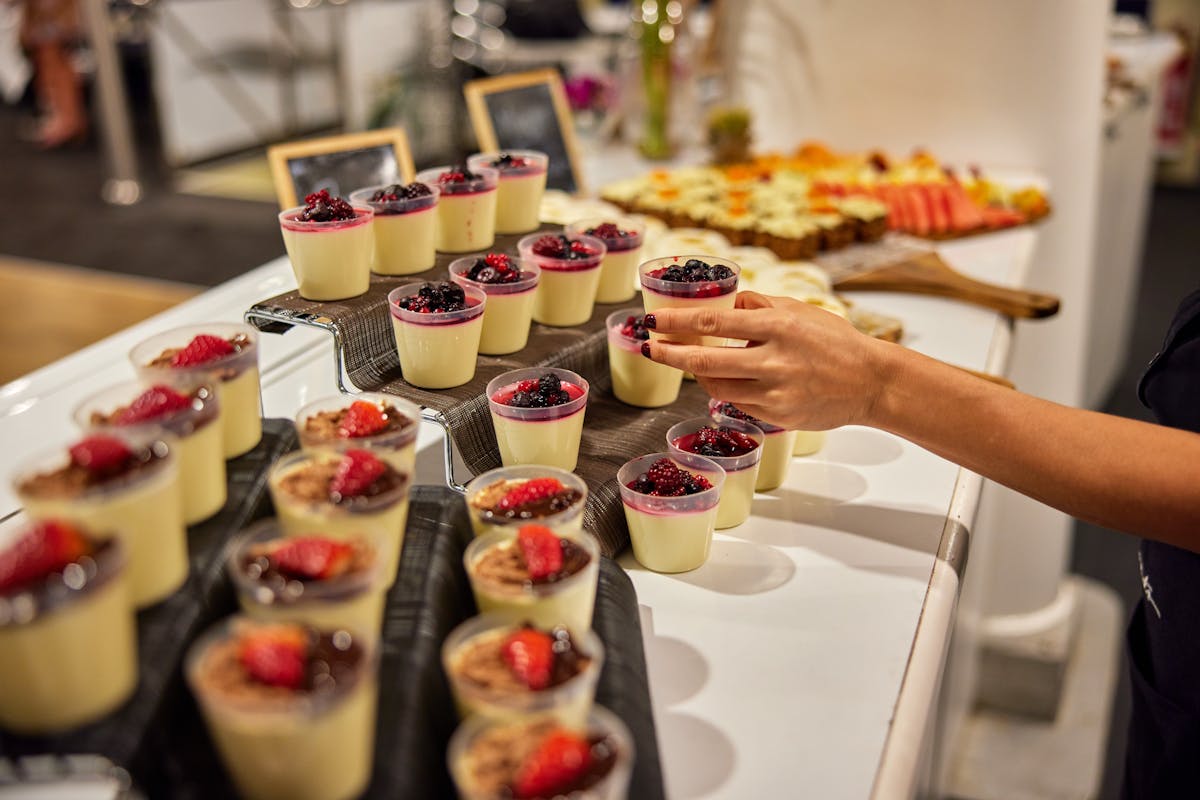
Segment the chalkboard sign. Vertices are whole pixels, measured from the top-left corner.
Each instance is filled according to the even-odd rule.
[[[404,130],[399,127],[295,142],[273,146],[268,149],[268,157],[277,196],[282,210],[299,205],[307,194],[324,189],[335,195],[348,196],[352,191],[369,186],[413,180],[414,172],[411,154]]]
[[[547,187],[573,193],[583,193],[585,189],[578,161],[573,122],[560,77],[554,69],[545,69],[471,81],[464,86],[464,93],[478,143],[482,151],[501,151],[509,149],[527,149],[541,151],[549,156]]]

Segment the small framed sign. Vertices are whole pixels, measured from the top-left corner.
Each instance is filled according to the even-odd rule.
[[[586,192],[579,159],[573,121],[560,76],[554,69],[542,69],[470,81],[464,87],[464,94],[479,147],[483,151],[501,151],[507,149],[529,149],[544,152],[549,156],[547,187],[575,194]]]
[[[388,128],[274,145],[268,149],[268,159],[277,196],[282,210],[299,205],[307,194],[325,189],[334,195],[348,196],[351,191],[370,186],[398,182],[412,182],[415,173],[407,136],[402,128]]]

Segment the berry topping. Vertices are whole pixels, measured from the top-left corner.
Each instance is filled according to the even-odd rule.
[[[525,525],[518,530],[517,543],[531,578],[535,581],[548,577],[560,571],[563,565],[563,554],[562,543],[559,537],[547,527],[539,525]]]
[[[35,523],[33,527],[0,554],[0,594],[7,594],[48,576],[91,552],[91,546],[80,531],[69,522],[49,520]]]
[[[531,247],[532,251],[535,255],[562,260],[582,260],[595,257],[598,251],[581,241],[573,241],[564,235],[545,235],[538,238]]]
[[[620,330],[621,335],[627,338],[638,340],[648,340],[650,335],[648,330],[644,323],[644,315],[632,315],[627,317]]]
[[[479,179],[480,175],[472,172],[464,165],[457,165],[447,169],[447,170],[439,175],[437,179],[439,184],[453,184],[466,182]]]
[[[227,339],[207,334],[200,334],[195,337],[172,357],[171,365],[175,367],[188,367],[197,366],[230,354],[234,352],[235,348]]]
[[[505,511],[536,502],[563,492],[567,489],[560,481],[554,478],[533,478],[507,491],[499,500],[498,507]]]
[[[523,168],[530,165],[530,160],[524,157],[504,153],[491,162],[491,166],[501,170]]]
[[[399,307],[418,313],[444,313],[462,310],[466,307],[465,293],[462,288],[455,283],[444,282],[424,283],[416,294],[401,298],[398,302]]]
[[[354,550],[352,546],[346,542],[320,537],[294,537],[286,540],[270,553],[270,558],[278,570],[288,577],[303,580],[322,580],[337,577],[347,572],[352,562]]]
[[[513,263],[512,258],[506,254],[493,252],[475,261],[467,275],[470,280],[486,284],[495,284],[512,283],[521,280],[523,276],[518,265]]]
[[[673,497],[694,494],[711,489],[712,485],[706,477],[681,469],[669,459],[662,458],[655,461],[647,472],[627,484],[628,488],[643,494],[665,497]]]
[[[191,407],[191,398],[166,385],[155,385],[145,391],[117,415],[115,422],[119,425],[130,425],[156,419]]]
[[[371,487],[387,470],[387,465],[372,453],[366,450],[352,449],[345,452],[329,485],[330,498],[336,503],[342,499],[363,496]]]
[[[356,400],[349,407],[338,425],[337,433],[340,438],[357,438],[371,436],[387,428],[388,422],[382,410],[374,404],[366,401]]]
[[[592,766],[591,746],[588,740],[576,733],[563,730],[555,730],[547,736],[519,767],[515,776],[512,789],[516,798],[552,798],[561,794],[584,776]]]
[[[356,213],[352,207],[345,199],[335,196],[331,196],[326,189],[305,196],[305,209],[298,217],[299,221],[312,222],[325,222],[349,220],[356,217]]]
[[[698,259],[690,259],[683,264],[675,264],[649,273],[650,277],[665,281],[691,283],[723,281],[733,276],[733,271],[726,265],[711,265]]]
[[[524,408],[540,408],[561,405],[569,402],[573,399],[570,392],[565,388],[560,378],[552,373],[547,373],[535,380],[525,380],[517,384],[516,391],[506,403],[510,406]]]
[[[761,422],[756,418],[748,414],[733,404],[734,403],[725,402],[711,407],[712,413],[745,421],[755,424],[761,427],[764,423]]]
[[[748,435],[724,426],[717,427],[705,426],[695,433],[681,438],[676,444],[681,449],[707,456],[724,457],[736,457],[753,451],[759,444]]]
[[[307,677],[308,645],[307,636],[303,629],[291,626],[281,626],[258,630],[243,636],[239,642],[238,653],[239,662],[251,678],[263,684],[295,690],[304,687]]]
[[[119,473],[134,458],[134,454],[120,438],[102,434],[95,434],[87,437],[69,448],[72,463],[94,475],[111,475]]]
[[[370,198],[372,202],[390,202],[417,198],[433,195],[432,191],[425,183],[416,182],[405,185],[394,184],[375,191]]]
[[[536,691],[544,689],[550,685],[552,677],[555,657],[554,648],[555,639],[549,634],[530,627],[523,627],[508,636],[502,644],[501,651],[503,659],[513,674],[529,688]]]
[[[634,231],[628,231],[620,229],[615,223],[606,222],[585,231],[587,234],[606,240],[615,240],[633,237],[636,235]]]

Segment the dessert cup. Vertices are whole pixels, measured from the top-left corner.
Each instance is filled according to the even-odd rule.
[[[519,234],[536,230],[540,224],[540,206],[546,183],[549,158],[545,153],[528,150],[509,150],[502,153],[481,153],[470,156],[467,162],[468,168],[477,173],[482,168],[496,169],[499,174],[498,191],[496,203],[495,232],[501,234]]]
[[[220,409],[214,383],[201,383],[189,386],[179,381],[173,388],[191,397],[191,403],[185,408],[142,422],[127,424],[118,419],[119,413],[151,386],[136,380],[119,384],[91,396],[75,409],[74,420],[83,431],[110,432],[113,428],[136,429],[149,433],[161,428],[175,437],[177,444],[175,451],[179,464],[183,519],[186,525],[192,525],[208,518],[220,511],[227,499],[226,472],[220,421]]]
[[[421,410],[417,405],[397,396],[378,392],[364,392],[353,395],[340,395],[315,401],[302,407],[295,416],[295,425],[300,444],[307,451],[343,452],[348,449],[356,448],[369,450],[402,473],[413,474],[415,470],[415,445],[421,419]],[[360,401],[370,403],[385,411],[390,425],[376,434],[345,437],[340,434],[338,422],[352,404]],[[407,420],[408,424],[399,424],[400,419]]]
[[[387,294],[402,373],[405,380],[414,386],[427,389],[451,388],[468,382],[474,377],[487,296],[483,291],[471,286],[463,286],[467,307],[458,311],[421,313],[399,307],[398,301],[417,292],[423,283],[409,283],[392,290]]]
[[[506,466],[529,464],[557,467],[569,472],[574,470],[577,462],[589,388],[587,381],[572,371],[555,368],[526,368],[503,373],[490,381],[486,389],[493,424],[502,462]],[[575,387],[566,389],[571,398],[568,402],[555,406],[527,408],[507,404],[523,381],[536,380],[545,374],[554,374],[564,383]]]
[[[464,562],[477,605],[481,612],[496,614],[517,625],[526,621],[538,627],[549,628],[562,624],[577,636],[590,629],[597,587],[599,567],[599,548],[595,537],[587,533],[562,536],[582,548],[589,558],[585,566],[570,576],[551,583],[535,584],[528,580],[523,582],[501,581],[480,574],[479,565],[492,548],[506,549],[518,546],[516,538],[511,532],[497,531],[477,537],[468,546],[464,555]]]
[[[477,537],[493,531],[503,531],[514,535],[520,526],[532,523],[542,525],[561,535],[581,533],[588,491],[586,483],[575,474],[558,468],[536,465],[521,465],[493,469],[476,476],[468,485],[465,497],[473,530]],[[533,479],[552,478],[558,480],[568,492],[573,492],[575,496],[564,509],[555,510],[562,502],[555,502],[548,507],[513,508],[511,515],[494,510],[487,502],[493,492],[508,491]]]
[[[482,167],[472,171],[473,177],[457,182],[446,182],[442,177],[455,171],[453,167],[443,166],[421,171],[416,177],[417,181],[437,186],[441,192],[437,207],[437,250],[446,253],[461,253],[484,250],[491,247],[494,241],[499,175],[496,170]]]
[[[331,474],[340,459],[337,454],[325,452],[300,452],[287,455],[275,462],[268,475],[268,487],[281,529],[286,536],[318,535],[339,539],[350,539],[357,536],[365,537],[376,549],[385,585],[390,587],[395,581],[402,549],[409,504],[411,473],[392,470],[396,475],[386,489],[373,496],[342,504],[333,502],[326,489],[324,496],[317,496],[318,491],[306,496],[288,489],[291,483],[302,479],[306,473]]]
[[[637,269],[641,257],[645,231],[645,224],[639,220],[627,218],[607,219],[596,218],[574,222],[566,227],[567,236],[574,238],[583,235],[595,236],[606,244],[606,253],[602,261],[601,272],[595,302],[603,304],[625,302],[635,297],[638,278]],[[603,228],[596,230],[607,223],[615,225],[620,233]]]
[[[537,265],[541,271],[541,282],[536,296],[533,313],[534,321],[548,326],[567,327],[586,323],[592,315],[601,273],[601,267],[606,251],[602,240],[587,236],[571,237],[571,242],[582,242],[592,253],[583,258],[567,259],[541,256],[534,252],[534,244],[541,238],[542,234],[531,234],[518,241],[518,251],[523,262]]]
[[[814,454],[820,450],[825,444],[827,437],[827,431],[796,431],[796,437],[793,449],[793,456],[802,456]]]
[[[395,276],[414,274],[431,268],[435,265],[437,224],[438,186],[426,183],[432,194],[393,200],[372,200],[377,191],[384,190],[389,186],[368,187],[351,193],[350,200],[355,206],[371,208],[374,216],[371,223],[373,242],[370,270],[378,274]]]
[[[508,784],[514,779],[517,767],[544,737],[556,729],[550,720],[501,721],[475,715],[462,723],[451,738],[448,750],[449,767],[461,800],[500,800],[513,796]],[[635,755],[632,736],[622,721],[602,706],[594,706],[588,717],[584,733],[593,743],[592,754],[605,753],[607,771],[588,787],[569,792],[569,800],[624,800],[627,796]],[[603,743],[599,751],[596,743]]]
[[[122,542],[128,563],[129,598],[138,609],[162,600],[182,586],[189,572],[186,532],[183,520],[179,465],[173,439],[155,432],[114,429],[106,434],[120,440],[136,455],[136,466],[125,473],[88,484],[77,480],[78,470],[63,447],[34,456],[15,472],[12,486],[30,518],[42,520],[57,518],[75,521],[100,539],[117,538]]]
[[[716,400],[710,400],[708,407],[710,415],[720,424],[730,416],[749,422],[757,427],[763,432],[764,438],[758,475],[755,486],[755,492],[770,491],[782,485],[786,480],[792,457],[798,432],[782,428],[743,414],[725,415],[721,410],[724,404]]]
[[[656,572],[671,573],[683,572],[698,568],[707,560],[726,476],[724,470],[713,460],[692,453],[654,453],[633,459],[621,467],[617,474],[618,483],[634,556],[641,565]],[[706,477],[713,487],[697,493],[678,496],[658,496],[641,493],[628,486],[660,459],[666,458],[673,462],[679,469]]]
[[[140,378],[151,383],[195,382],[214,381],[216,385],[225,458],[230,459],[252,450],[261,439],[261,401],[258,359],[258,333],[253,327],[239,323],[211,323],[171,329],[145,340],[131,350],[130,358]],[[234,352],[195,366],[172,366],[171,357],[195,337],[202,334],[212,335],[226,339],[235,345]]]
[[[137,686],[136,633],[134,611],[129,604],[127,564],[122,543],[116,539],[97,543],[96,550],[32,586],[0,597],[0,727],[22,734],[47,734],[69,729],[98,719],[123,704]]]
[[[355,568],[339,576],[326,579],[302,580],[279,575],[263,577],[261,561],[256,560],[256,552],[286,540],[277,520],[267,519],[259,522],[242,532],[231,545],[226,567],[236,590],[242,612],[250,618],[266,623],[296,622],[324,630],[345,629],[356,632],[372,645],[378,640],[381,630],[387,587],[379,557],[373,547],[363,539],[351,542],[355,549]]]
[[[653,259],[642,263],[638,268],[645,312],[652,313],[663,308],[700,308],[733,309],[735,302],[740,268],[734,262],[713,256],[701,255],[681,255]],[[714,266],[726,266],[732,270],[733,276],[717,281],[686,282],[662,280],[652,274],[669,267],[683,264],[691,259],[697,259]],[[685,344],[719,346],[726,344],[725,337],[690,335],[674,335],[666,336],[651,332],[651,338],[668,340]]]
[[[306,207],[301,206],[283,211],[278,216],[285,245],[297,281],[300,297],[315,301],[331,301],[355,297],[365,293],[369,285],[372,253],[374,242],[372,223],[375,214],[369,206],[356,205],[354,219],[319,222],[299,219]]]
[[[764,436],[760,428],[750,423],[725,416],[718,424],[750,437],[759,445],[751,451],[741,455],[727,457],[711,455],[705,456],[723,468],[726,474],[716,518],[716,529],[724,529],[739,525],[747,519],[750,513],[763,449]],[[677,455],[689,452],[680,443],[686,444],[686,438],[696,433],[703,427],[716,427],[718,423],[710,418],[701,417],[682,421],[669,429],[666,435],[667,444],[673,458]]]
[[[346,800],[359,796],[368,786],[372,769],[378,685],[378,651],[343,629],[326,635],[304,627],[308,635],[330,645],[329,650],[338,656],[320,690],[307,691],[252,684],[243,676],[243,685],[229,685],[228,673],[236,670],[239,637],[281,626],[268,626],[235,616],[209,630],[190,647],[183,670],[217,750],[240,795],[251,800]]]
[[[505,618],[484,614],[472,618],[456,627],[447,637],[442,648],[442,663],[449,680],[460,717],[465,718],[477,714],[496,719],[515,719],[534,716],[549,716],[568,728],[582,728],[593,705],[596,686],[604,659],[604,648],[598,636],[589,629],[578,637],[572,636],[573,644],[588,661],[581,671],[559,684],[535,691],[514,678],[490,686],[474,681],[464,674],[463,663],[467,652],[476,647],[499,650],[504,639],[522,626]],[[496,658],[494,663],[486,666],[505,669],[502,659]]]
[[[651,360],[641,354],[642,339],[624,334],[622,330],[628,317],[642,317],[642,308],[627,308],[611,313],[606,320],[609,364],[613,392],[617,399],[627,404],[639,407],[654,408],[669,405],[677,400],[683,378],[683,371]]]
[[[540,279],[540,268],[530,263],[521,263],[521,279],[510,283],[485,283],[472,280],[468,275],[479,256],[468,256],[453,261],[448,268],[451,280],[464,287],[473,287],[487,294],[487,302],[483,317],[479,346],[479,353],[487,355],[502,355],[517,352],[527,345],[535,300]]]

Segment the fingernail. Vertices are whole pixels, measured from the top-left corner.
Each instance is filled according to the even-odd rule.
[[[645,314],[643,320],[644,326],[649,329],[655,329],[657,323],[656,318],[654,314]]]
[[[646,341],[641,344],[641,354],[645,357],[650,358],[650,345],[649,341]]]

